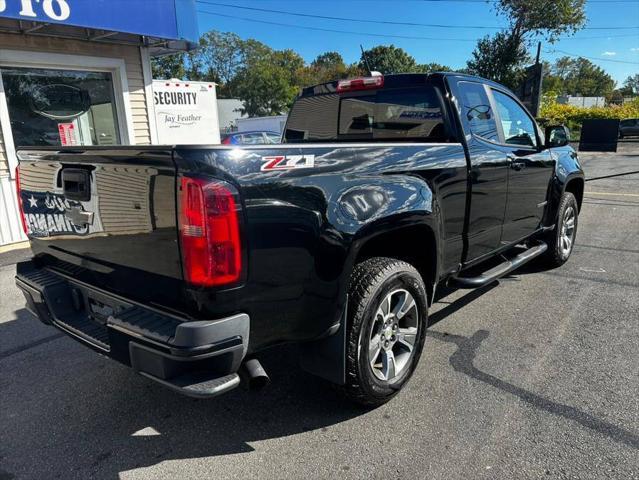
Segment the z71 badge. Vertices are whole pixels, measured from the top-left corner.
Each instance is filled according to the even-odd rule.
[[[262,157],[262,161],[265,162],[260,169],[263,171],[280,170],[284,170],[304,168],[314,168],[314,155],[287,155],[285,156],[270,156]]]

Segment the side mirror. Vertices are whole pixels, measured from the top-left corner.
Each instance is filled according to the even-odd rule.
[[[562,125],[555,126],[550,126],[545,128],[546,147],[549,148],[560,147],[568,145],[570,141],[570,135],[569,131],[567,127]]]

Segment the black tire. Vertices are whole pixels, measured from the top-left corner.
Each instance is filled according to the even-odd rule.
[[[379,406],[390,400],[406,383],[413,373],[421,355],[427,327],[427,295],[423,280],[415,268],[408,263],[392,258],[374,257],[357,264],[352,273],[349,288],[348,316],[346,330],[346,384],[340,388],[349,399],[366,406]],[[403,297],[405,305],[410,303],[410,298],[414,299],[416,306],[402,316],[415,324],[416,331],[412,350],[408,351],[405,347],[406,343],[399,340],[391,343],[391,350],[397,347],[403,356],[403,365],[394,379],[389,377],[389,381],[378,378],[373,370],[372,362],[369,358],[369,343],[374,341],[372,337],[385,338],[373,330],[379,319],[378,312],[381,308],[381,302],[388,298],[389,307],[397,294],[401,299],[395,304],[398,308]],[[399,314],[395,317],[390,313],[397,323],[381,330],[381,335],[396,327],[398,339],[401,331],[409,331],[401,328]],[[384,342],[380,342],[380,355],[387,355],[389,348],[384,348]],[[393,354],[393,368],[397,365]],[[404,296],[407,291],[410,295]],[[383,374],[378,370],[378,375]]]
[[[577,233],[579,211],[577,202],[573,194],[569,192],[564,192],[559,203],[555,228],[546,236],[546,241],[548,245],[548,250],[546,253],[545,258],[547,265],[552,268],[558,267],[564,264],[570,256],[574,247]],[[567,213],[571,209],[574,214],[574,226],[572,231],[570,248],[566,249],[566,243],[562,238],[566,232],[566,227]]]

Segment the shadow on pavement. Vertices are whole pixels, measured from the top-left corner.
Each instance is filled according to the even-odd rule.
[[[153,465],[169,460],[191,459],[250,452],[254,450],[252,443],[317,430],[325,431],[327,427],[372,412],[356,406],[341,398],[324,382],[301,371],[298,365],[296,347],[282,347],[265,352],[259,359],[275,381],[262,393],[252,393],[239,389],[213,400],[196,400],[176,394],[138,376],[129,369],[98,356],[52,329],[50,335],[3,351],[0,355],[4,411],[0,413],[5,437],[13,440],[0,446],[0,462],[8,461],[21,467],[13,474],[6,467],[0,468],[0,479],[27,478],[118,478],[121,472]],[[473,363],[481,344],[490,334],[481,329],[469,338],[430,330],[427,335],[437,340],[455,344],[457,349],[448,360],[454,370],[516,397],[538,409],[566,418],[630,447],[639,449],[639,436],[568,405],[561,404],[497,378],[476,368]],[[478,290],[473,290],[433,314],[430,324],[437,323],[499,285],[495,283]],[[8,323],[12,329],[22,329],[28,334],[28,322],[37,321],[24,309],[16,312],[16,320]],[[34,347],[46,348],[34,357],[13,357]],[[9,379],[4,367],[11,362],[19,372]],[[35,452],[42,456],[39,463],[31,460]],[[49,368],[49,362],[66,366]],[[337,441],[326,435],[325,442]],[[441,293],[446,295],[453,290],[447,289]]]
[[[470,337],[432,331],[427,331],[427,335],[441,341],[455,344],[458,348],[449,358],[449,362],[454,370],[517,397],[535,408],[566,418],[608,437],[615,441],[639,450],[639,436],[627,430],[602,420],[571,406],[555,402],[537,394],[509,383],[476,368],[473,363],[482,342],[489,337],[489,332],[485,330],[479,330]]]
[[[213,400],[197,400],[174,393],[139,376],[126,367],[101,357],[51,328],[51,335],[2,351],[0,355],[0,380],[3,409],[0,415],[4,439],[11,439],[0,446],[0,479],[27,478],[119,478],[120,472],[152,465],[168,460],[185,459],[252,452],[251,442],[293,435],[330,426],[370,412],[343,399],[324,382],[304,372],[298,367],[297,349],[290,345],[262,353],[260,359],[274,381],[264,392],[248,392],[240,388]],[[25,309],[15,312],[16,320],[0,326],[0,339],[3,326],[11,325],[13,339],[18,329],[29,332],[29,323],[37,321]],[[15,469],[3,464],[9,461],[27,470]],[[60,369],[58,364],[72,367]]]

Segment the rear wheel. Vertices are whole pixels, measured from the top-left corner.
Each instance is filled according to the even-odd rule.
[[[387,402],[401,389],[411,376],[419,360],[424,341],[427,322],[426,290],[422,279],[416,269],[406,262],[390,258],[374,257],[356,265],[351,278],[349,293],[349,313],[347,327],[347,360],[346,383],[343,388],[344,393],[351,399],[363,405],[376,406]]]
[[[562,196],[559,204],[557,222],[554,230],[547,235],[548,250],[545,258],[551,267],[558,267],[567,261],[572,252],[576,238],[578,222],[578,207],[577,202],[573,194],[569,192],[565,192]]]

